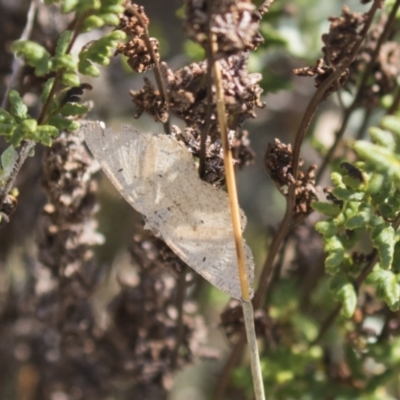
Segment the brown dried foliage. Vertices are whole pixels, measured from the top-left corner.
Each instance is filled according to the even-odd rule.
[[[331,25],[328,33],[321,36],[324,44],[322,49],[324,57],[318,60],[315,66],[294,69],[294,74],[301,76],[315,76],[315,85],[317,88],[339,67],[348,63],[354,50],[354,47],[360,37],[359,32],[363,25],[366,19],[366,14],[352,13],[348,7],[344,5],[341,17],[330,17]],[[333,84],[325,94],[324,99],[328,98],[330,94],[338,90],[344,86],[348,79],[349,73],[347,68],[338,79]]]
[[[146,238],[136,235],[131,248],[131,253],[136,267],[137,277],[129,283],[121,283],[122,289],[110,305],[110,310],[112,322],[108,334],[119,354],[115,372],[119,378],[132,380],[144,390],[148,387],[158,387],[161,392],[166,392],[172,385],[172,375],[176,367],[181,367],[192,362],[193,358],[198,352],[205,334],[202,318],[196,315],[196,304],[186,299],[182,306],[183,311],[182,320],[182,338],[178,332],[179,328],[178,317],[180,311],[177,307],[177,275],[183,274],[186,266],[162,241],[151,236]],[[175,366],[171,362],[175,355],[177,351]]]
[[[315,175],[316,165],[310,166],[306,172],[300,170],[296,180],[292,174],[292,155],[293,151],[291,145],[285,145],[276,138],[273,144],[269,143],[264,158],[264,164],[267,172],[281,193],[287,196],[289,186],[295,185],[295,199],[294,218],[304,217],[312,212],[311,202],[318,199],[315,187]],[[303,164],[303,160],[300,160],[299,164],[300,168]]]
[[[163,83],[166,89],[166,100],[148,78],[144,78],[145,84],[140,90],[130,92],[136,109],[135,117],[139,117],[144,112],[148,113],[154,120],[166,123],[171,113],[187,125],[184,141],[194,155],[200,156],[201,133],[208,124],[208,134],[211,140],[207,140],[206,165],[205,180],[215,184],[224,182],[224,173],[222,159],[220,155],[220,144],[214,145],[220,136],[216,116],[215,91],[212,87],[211,104],[209,102],[208,61],[193,63],[176,71],[172,71],[165,62],[160,64]],[[248,72],[247,67],[248,55],[246,49],[254,49],[259,38],[258,27],[262,12],[267,10],[271,1],[264,4],[261,11],[257,11],[251,3],[246,1],[230,1],[228,2],[214,2],[216,20],[214,25],[218,26],[221,49],[219,54],[223,80],[224,98],[229,129],[238,133],[236,138],[231,137],[231,144],[235,146],[234,155],[240,166],[249,164],[252,160],[252,152],[248,136],[239,129],[247,118],[255,118],[255,109],[264,107],[261,97],[262,90],[259,85],[261,74]],[[121,21],[121,27],[130,34],[139,37],[144,34],[143,28],[138,29],[137,17],[129,11],[133,6],[142,16],[147,26],[149,22],[141,6],[129,5]],[[192,15],[195,20],[203,18],[207,12],[205,3],[187,1],[186,6],[187,14]],[[128,62],[136,66],[142,57],[142,52],[128,44],[119,46],[118,52],[128,55]],[[208,23],[194,25],[188,16],[186,26],[195,26],[195,37],[208,36]],[[142,72],[136,67],[132,67],[135,71]],[[227,31],[231,32],[228,38]]]

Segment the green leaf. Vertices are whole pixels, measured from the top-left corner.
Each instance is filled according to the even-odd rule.
[[[393,179],[390,175],[390,173],[384,173],[380,175],[380,179],[374,176],[371,178],[377,181],[371,183],[372,185],[376,185],[375,192],[377,188],[380,188],[378,192],[371,194],[371,199],[374,204],[380,204],[386,201],[392,196],[395,189]],[[368,191],[370,191],[370,184],[368,184]]]
[[[370,234],[373,245],[378,251],[380,260],[381,267],[384,269],[389,269],[392,263],[394,254],[395,238],[395,232],[393,228],[389,223],[383,223],[377,226],[372,229]]]
[[[381,174],[375,173],[374,173],[368,181],[367,188],[367,193],[371,195],[375,195],[380,193],[385,182],[385,176]]]
[[[118,15],[118,14],[122,14],[124,11],[124,6],[123,8],[124,1],[118,0],[102,0],[102,2],[101,7],[99,11],[102,13],[110,13]]]
[[[400,137],[400,118],[396,116],[387,115],[387,116],[382,117],[381,124],[383,128],[388,130],[395,134],[396,136]]]
[[[63,0],[61,4],[61,11],[64,13],[68,13],[75,9],[76,5],[78,4],[78,0]]]
[[[325,221],[320,221],[315,225],[316,230],[324,236],[326,237],[330,237],[336,235],[338,232],[338,227],[335,222],[336,221],[331,220],[327,220]]]
[[[78,14],[82,14],[88,11],[93,10],[97,10],[101,7],[101,3],[100,0],[79,0],[78,4],[77,2],[76,10]]]
[[[56,71],[63,68],[67,70],[74,71],[78,68],[78,59],[72,55],[71,54],[67,54],[60,56],[55,56],[53,59],[52,71]]]
[[[14,123],[15,121],[11,114],[4,110],[0,108],[0,123]]]
[[[358,211],[357,213],[346,220],[345,225],[344,225],[346,229],[351,229],[351,230],[359,228],[367,228],[368,225],[374,213],[373,209],[368,205],[363,205]]]
[[[15,165],[18,160],[18,153],[15,149],[14,146],[10,145],[1,155],[1,162],[2,168],[4,172],[2,173],[7,177],[8,177],[14,169]]]
[[[62,75],[61,79],[61,83],[67,86],[72,87],[77,87],[80,85],[80,81],[79,77],[76,73],[72,72],[64,72]]]
[[[46,103],[47,100],[53,86],[54,82],[54,78],[51,78],[47,80],[44,86],[40,99],[42,104]]]
[[[325,261],[325,265],[327,273],[336,273],[338,267],[342,262],[344,258],[345,253],[344,248],[340,240],[337,236],[333,236],[325,239],[325,252],[329,253]]]
[[[88,32],[95,29],[103,27],[105,24],[104,20],[99,16],[95,15],[91,15],[85,19],[82,29],[82,32]]]
[[[90,61],[86,60],[81,60],[79,63],[78,68],[80,73],[84,75],[95,77],[98,77],[100,74],[100,70],[93,64]]]
[[[337,204],[333,204],[324,202],[317,201],[313,201],[311,204],[312,208],[316,211],[320,213],[329,217],[335,217],[339,215],[341,211],[341,209]]]
[[[391,219],[395,218],[399,207],[393,208],[387,203],[383,203],[378,205],[378,210],[380,215],[385,219]]]
[[[27,40],[19,40],[14,42],[13,42],[10,48],[14,52],[19,56],[23,56],[27,64],[33,67],[35,67],[40,63],[42,59],[48,59],[50,56],[49,52],[42,46],[35,42]]]
[[[118,26],[120,22],[120,18],[114,13],[106,12],[108,13],[105,13],[99,14],[99,17],[103,20],[104,24],[108,25],[109,26]]]
[[[40,139],[41,134],[42,135],[46,135],[52,137],[57,137],[59,134],[59,130],[55,127],[51,125],[39,125],[37,128],[36,133]]]
[[[84,105],[77,103],[67,103],[63,105],[63,106],[59,111],[60,114],[64,116],[73,116],[82,115],[88,112],[88,107]]]
[[[26,120],[22,121],[20,125],[23,130],[27,135],[35,132],[37,128],[37,121],[34,119],[24,119]]]
[[[357,141],[354,145],[354,149],[357,154],[362,158],[367,161],[373,166],[376,171],[380,172],[384,172],[397,170],[400,171],[400,162],[398,158],[394,155],[392,151],[366,141]]]
[[[56,56],[61,56],[66,54],[67,50],[72,38],[73,32],[68,30],[64,30],[61,34],[57,42],[55,53]]]
[[[331,285],[331,289],[333,293],[335,299],[339,301],[342,305],[342,313],[346,318],[350,318],[353,316],[355,309],[357,305],[357,294],[353,283],[349,280],[347,276],[343,275],[338,275],[333,278]]]
[[[113,53],[112,48],[116,46],[119,40],[125,39],[126,35],[123,31],[116,30],[107,35],[104,36],[98,40],[92,42],[82,50],[79,55],[80,61],[80,72],[82,67],[81,62],[90,60],[97,63],[101,65],[107,65],[109,62],[109,60]]]
[[[23,125],[22,127],[21,124],[16,126],[12,133],[12,135],[10,139],[11,144],[15,147],[18,147],[23,139],[25,138],[26,133],[23,128]]]
[[[337,172],[333,172],[331,175],[331,179],[333,183],[336,187],[344,187],[343,183],[343,179],[342,175]]]
[[[16,118],[20,120],[24,119],[28,116],[27,111],[28,113],[28,109],[26,105],[24,104],[22,99],[19,94],[16,90],[12,89],[9,93],[9,100],[11,105],[10,110],[11,115]]]
[[[373,284],[376,288],[378,297],[383,298],[393,312],[399,308],[400,288],[396,276],[393,272],[379,268],[373,271],[368,277],[367,282]]]
[[[56,115],[52,115],[49,119],[48,124],[53,126],[57,128],[58,130],[62,130],[73,131],[79,128],[79,123],[75,121]]]
[[[393,151],[396,147],[396,143],[394,139],[392,134],[389,132],[381,129],[377,127],[372,127],[369,129],[369,133],[374,143]]]
[[[43,57],[42,59],[37,65],[35,69],[35,75],[39,77],[43,76],[47,74],[51,71],[52,67],[52,60],[49,58],[51,57]]]
[[[17,124],[13,123],[5,124],[1,124],[0,122],[0,136],[4,136],[6,139],[8,141],[10,137],[11,137],[14,130],[17,126]]]
[[[365,195],[363,192],[355,192],[352,190],[347,189],[342,187],[336,187],[332,190],[332,194],[337,198],[341,200],[348,201],[362,201]]]

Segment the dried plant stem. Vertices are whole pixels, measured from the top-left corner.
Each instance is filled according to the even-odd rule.
[[[154,74],[159,91],[163,101],[163,104],[168,105],[168,98],[167,93],[162,77],[159,61],[155,53],[152,45],[147,27],[142,18],[139,12],[133,7],[128,7],[129,11],[133,13],[137,19],[144,31],[143,38],[146,44],[149,53],[154,63]],[[170,124],[169,119],[163,124],[164,131],[166,134],[170,134]]]
[[[262,377],[254,324],[253,307],[250,298],[248,279],[246,269],[245,258],[240,220],[240,214],[234,169],[233,164],[233,159],[228,140],[228,129],[226,120],[224,99],[221,70],[218,61],[214,60],[213,66],[214,80],[216,88],[216,101],[218,121],[221,134],[221,138],[223,146],[225,171],[232,221],[239,271],[242,299],[241,303],[243,311],[246,332],[249,345],[250,359],[253,383],[256,400],[261,400],[265,399]],[[213,46],[212,50],[215,55],[216,43],[214,36],[212,42]]]
[[[353,102],[351,104],[344,112],[342,125],[336,134],[334,143],[329,150],[324,159],[321,166],[318,171],[316,177],[317,184],[321,179],[333,156],[343,136],[351,116],[353,112],[357,109],[357,105],[362,93],[362,90],[366,83],[372,71],[375,63],[369,62],[366,67],[361,78],[357,93],[354,98]],[[371,60],[377,60],[382,45],[387,39],[396,20],[396,15],[400,5],[400,0],[396,0],[396,3],[394,4],[390,13],[384,29],[378,40],[373,53],[371,56]],[[361,38],[360,44],[361,44],[372,22],[372,18],[379,7],[379,1],[375,0],[368,14],[368,18],[360,34]]]

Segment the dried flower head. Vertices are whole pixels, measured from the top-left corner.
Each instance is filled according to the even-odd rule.
[[[185,121],[188,126],[200,130],[205,125],[208,104],[206,95],[207,87],[207,61],[197,63],[193,63],[188,66],[174,72],[168,68],[165,62],[161,64],[169,95],[169,103],[170,111]],[[246,119],[255,117],[255,109],[264,107],[261,97],[262,90],[258,83],[262,79],[261,74],[248,72],[247,67],[248,56],[245,52],[220,60],[224,95],[228,123],[230,129],[236,129],[237,126],[241,126]],[[219,133],[216,120],[216,107],[213,99],[210,133],[213,139],[219,137]]]
[[[392,41],[388,41],[380,45],[377,57],[375,57],[375,53],[376,49],[379,44],[387,22],[387,17],[383,16],[380,20],[369,32],[364,43],[350,67],[350,74],[347,86],[350,91],[356,84],[359,75],[363,73],[367,68],[370,68],[372,78],[363,84],[357,97],[357,105],[369,108],[373,108],[378,105],[382,97],[387,94],[392,93],[397,84],[397,80],[400,73],[400,50],[397,42]]]
[[[251,2],[247,0],[220,0],[216,1],[200,0],[185,0],[185,23],[184,27],[185,31],[190,38],[206,48],[209,32],[216,35],[218,48],[217,53],[229,54],[243,51],[256,49],[263,39],[258,30],[261,18],[261,14]],[[209,4],[211,4],[211,10],[207,9]],[[265,12],[266,7],[261,10]]]
[[[176,354],[179,337],[179,311],[176,305],[177,279],[171,273],[181,275],[186,269],[185,264],[165,246],[162,241],[152,236],[146,238],[136,235],[131,250],[137,269],[138,279],[130,285],[123,285],[121,293],[113,300],[110,309],[113,323],[108,332],[108,336],[118,352],[118,360],[114,365],[116,377],[134,379],[138,385],[154,385],[166,390],[171,386],[174,368],[183,366],[191,362],[204,338],[204,326],[201,318],[196,315],[196,307],[193,302],[185,300],[183,304],[182,332],[181,343],[182,349]],[[175,366],[170,363],[176,352]]]
[[[160,94],[160,92],[156,89],[148,78],[144,78],[144,86],[138,91],[131,91],[130,93],[134,104],[136,109],[135,118],[139,118],[144,111],[154,118],[155,121],[167,122],[168,118],[168,109]]]
[[[98,166],[87,152],[82,137],[75,133],[63,134],[54,140],[51,148],[47,149],[45,157],[43,186],[47,195],[47,202],[38,221],[37,232],[38,258],[41,264],[37,266],[36,297],[36,315],[44,325],[41,327],[43,371],[48,371],[41,376],[41,387],[51,396],[58,391],[70,399],[79,399],[74,393],[81,393],[85,399],[95,400],[107,393],[107,370],[99,368],[101,355],[97,346],[101,336],[95,321],[91,305],[88,299],[99,279],[100,271],[93,257],[91,246],[102,243],[102,236],[96,232],[96,222],[92,217],[97,210],[96,185],[92,175],[98,170]]]
[[[329,20],[331,22],[329,32],[322,35],[322,40],[324,44],[322,51],[324,55],[323,59],[319,59],[315,66],[295,69],[294,73],[299,76],[315,76],[315,86],[320,87],[323,82],[335,71],[340,67],[348,63],[353,55],[354,49],[360,38],[359,30],[363,25],[366,20],[366,14],[352,13],[347,6],[343,6],[341,17],[330,17]],[[338,79],[332,83],[331,87],[326,91],[324,97],[325,99],[332,93],[344,86],[347,81],[349,74],[348,69],[345,69]]]
[[[318,199],[315,187],[315,175],[316,165],[310,166],[306,172],[299,170],[296,181],[292,174],[292,167],[293,151],[290,144],[288,145],[282,143],[276,138],[273,144],[269,143],[267,149],[264,159],[264,164],[267,172],[281,193],[286,196],[288,186],[295,185],[295,206],[294,211],[296,216],[303,217],[309,214],[313,211],[311,207],[311,202]],[[303,160],[300,159],[299,164],[300,169],[303,164]]]
[[[155,65],[154,55],[159,62],[159,44],[157,39],[148,37],[147,28],[149,24],[149,20],[144,11],[144,7],[134,3],[130,4],[129,0],[123,15],[120,18],[120,24],[117,28],[124,31],[131,39],[126,43],[119,43],[116,50],[115,54],[123,54],[127,57],[127,61],[132,70],[141,73],[153,68]],[[152,55],[149,48],[150,45],[152,52]]]

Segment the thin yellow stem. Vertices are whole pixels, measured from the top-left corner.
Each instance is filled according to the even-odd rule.
[[[225,173],[230,207],[237,256],[242,298],[245,301],[249,301],[250,297],[247,273],[245,263],[245,259],[240,218],[240,214],[235,176],[233,164],[233,159],[231,150],[229,146],[228,137],[228,131],[225,113],[225,108],[222,81],[222,77],[219,62],[215,60],[213,64],[214,81],[216,86],[216,103],[218,120],[223,148]],[[215,51],[215,47],[216,43],[214,41],[213,46],[213,54]]]
[[[264,389],[254,323],[253,307],[250,297],[248,280],[246,267],[240,218],[240,213],[235,176],[233,164],[233,159],[228,139],[228,129],[225,112],[225,106],[222,82],[222,76],[219,61],[214,60],[213,65],[214,82],[216,87],[216,102],[217,114],[223,148],[226,179],[233,229],[235,243],[237,256],[242,298],[241,304],[242,306],[246,332],[247,339],[249,347],[250,362],[255,396],[255,400],[265,400]],[[217,45],[214,36],[212,39],[212,58],[215,53]]]

